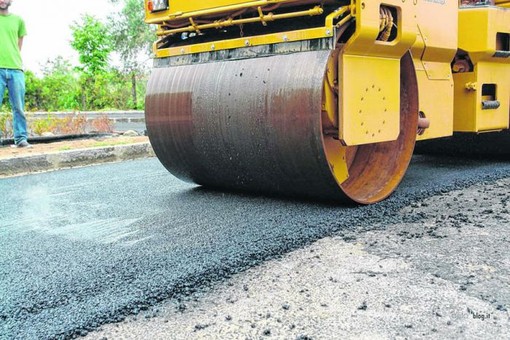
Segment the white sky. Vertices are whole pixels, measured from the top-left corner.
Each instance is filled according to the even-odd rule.
[[[78,58],[76,52],[70,47],[71,33],[69,26],[80,19],[82,14],[90,14],[101,20],[103,19],[115,9],[108,0],[51,0],[47,1],[35,0],[13,0],[10,8],[10,12],[21,16],[25,21],[27,29],[27,35],[24,39],[22,54],[25,69],[39,73],[40,65],[44,65],[48,59],[53,59],[59,55],[71,61],[73,65],[78,65]]]

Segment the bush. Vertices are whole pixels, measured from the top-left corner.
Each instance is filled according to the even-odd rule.
[[[47,115],[45,119],[38,119],[30,122],[31,127],[31,131],[37,135],[41,135],[46,132],[52,132],[56,130],[56,123],[55,119],[51,115]]]
[[[11,138],[13,137],[12,124],[12,115],[8,113],[6,113],[0,112],[0,137],[3,138]]]
[[[137,101],[135,106],[132,93],[132,74],[122,72],[113,68],[91,75],[79,69],[73,68],[69,62],[58,56],[55,60],[49,60],[43,68],[43,76],[39,77],[30,71],[26,71],[26,111],[44,111],[48,112],[61,111],[118,110],[143,109],[146,86],[148,76],[145,72],[139,71],[135,73]],[[8,104],[4,108],[8,110]]]

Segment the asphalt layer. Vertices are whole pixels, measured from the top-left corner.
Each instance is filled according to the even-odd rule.
[[[13,339],[69,338],[86,334],[104,324],[119,321],[166,300],[174,301],[177,309],[184,308],[187,297],[246,269],[312,243],[320,238],[335,235],[349,242],[354,235],[385,228],[404,219],[399,210],[434,195],[446,195],[453,190],[495,181],[510,176],[510,162],[415,156],[403,184],[393,196],[379,204],[366,207],[341,207],[313,202],[251,196],[211,191],[181,182],[167,173],[156,159],[149,159],[12,178],[0,180],[1,203],[0,242],[0,338]],[[410,214],[404,217],[409,224],[427,220],[427,214]],[[493,304],[509,309],[508,301],[496,300]]]
[[[225,283],[218,284],[206,294],[185,303],[186,308],[177,310],[172,302],[161,303],[156,308],[128,318],[125,322],[102,326],[98,332],[91,332],[86,339],[260,339],[269,337],[279,339],[498,339],[507,338],[510,327],[510,314],[505,306],[510,305],[510,261],[508,228],[510,224],[510,177],[490,184],[482,184],[432,197],[399,211],[403,221],[377,229],[324,238],[310,245],[235,275]],[[413,214],[425,218],[416,223]]]

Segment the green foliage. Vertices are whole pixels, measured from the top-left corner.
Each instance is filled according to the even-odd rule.
[[[143,2],[138,0],[109,0],[119,5],[119,11],[110,15],[107,25],[91,16],[85,15],[71,26],[72,36],[71,46],[78,52],[81,65],[74,68],[69,61],[61,57],[50,60],[42,67],[42,75],[37,75],[30,71],[25,71],[26,87],[26,111],[74,111],[143,109],[148,72],[144,65],[147,60],[140,62],[140,56],[147,58],[150,53],[150,46],[154,36],[153,30],[144,23],[144,15]],[[3,105],[0,105],[0,112],[4,111],[8,113],[0,117],[0,131],[7,132],[12,124],[7,92],[4,97]],[[54,117],[40,120],[31,127],[34,132],[39,133],[63,128],[56,125]],[[110,65],[109,58],[111,52],[116,52],[121,58],[122,66],[117,69]]]
[[[54,119],[54,117],[48,114],[44,119],[38,119],[31,122],[31,131],[37,135],[41,135],[46,132],[53,132],[56,128],[56,122]]]
[[[25,95],[25,106],[27,110],[33,110],[41,106],[43,100],[41,95],[41,91],[42,87],[41,84],[41,80],[37,78],[33,72],[26,70],[25,73],[26,90]]]
[[[123,65],[123,72],[129,76],[131,80],[131,92],[130,107],[136,109],[139,107],[139,96],[137,95],[138,81],[138,75],[144,72],[144,64],[141,59],[152,55],[151,47],[151,43],[155,35],[153,29],[148,25],[144,23],[144,5],[142,1],[136,0],[109,0],[113,3],[122,3],[123,7],[120,11],[109,16],[109,29],[113,38],[115,50],[120,54]]]
[[[119,52],[126,70],[140,69],[140,65],[138,61],[140,54],[150,57],[152,56],[151,46],[155,35],[154,30],[148,25],[144,23],[144,5],[143,1],[135,0],[109,0],[113,3],[122,3],[123,7],[120,11],[109,16],[108,20],[110,24],[109,29],[114,42],[115,51]]]
[[[132,95],[132,83],[129,75],[115,69],[109,69],[93,77],[89,77],[82,72],[71,67],[68,61],[59,57],[54,60],[47,62],[43,69],[43,77],[37,77],[31,71],[26,72],[26,111],[77,111],[100,110],[144,109],[144,95],[148,76],[146,72],[136,74],[136,89],[137,97],[142,99],[134,103]],[[9,106],[5,106],[3,111],[10,112]]]
[[[42,69],[44,76],[39,82],[40,90],[40,95],[41,101],[37,108],[44,111],[64,111],[75,110],[79,108],[80,90],[78,80],[79,75],[72,67],[70,62],[58,56],[55,60],[48,60]]]
[[[76,23],[71,27],[73,39],[70,44],[79,54],[79,59],[82,65],[80,69],[82,72],[79,78],[79,84],[82,90],[81,95],[81,105],[82,109],[88,110],[94,107],[104,107],[104,103],[103,98],[100,93],[105,85],[108,85],[107,79],[109,76],[107,72],[109,56],[113,48],[112,39],[106,26],[92,16],[84,15],[81,23]]]
[[[25,107],[27,111],[53,111],[74,110],[79,109],[79,104],[80,92],[77,72],[74,71],[69,62],[58,56],[55,60],[48,60],[42,69],[43,77],[37,77],[34,73],[29,70],[25,71],[26,91],[25,99],[26,105]]]
[[[107,27],[101,22],[95,18],[89,15],[83,15],[80,23],[76,23],[71,26],[73,39],[71,42],[71,46],[79,53],[79,59],[83,66],[83,72],[88,76],[94,76],[103,72],[107,69],[110,54],[113,48],[112,38],[109,33]]]
[[[131,109],[144,109],[144,96],[148,77],[147,73],[141,73],[136,75],[136,88],[137,98],[142,98],[142,100],[134,101],[132,94],[132,83],[131,74],[126,74],[114,69],[110,74],[110,82],[107,87],[108,91],[117,95],[111,98],[111,105],[114,107],[123,107]]]

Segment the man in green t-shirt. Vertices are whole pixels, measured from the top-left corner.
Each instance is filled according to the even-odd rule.
[[[27,128],[26,119],[24,111],[25,101],[25,82],[24,73],[22,67],[21,50],[23,38],[26,34],[25,22],[18,16],[9,13],[9,8],[13,0],[0,0],[0,101],[0,106],[6,89],[7,88],[13,113],[13,124],[15,147],[32,147],[27,141]]]

